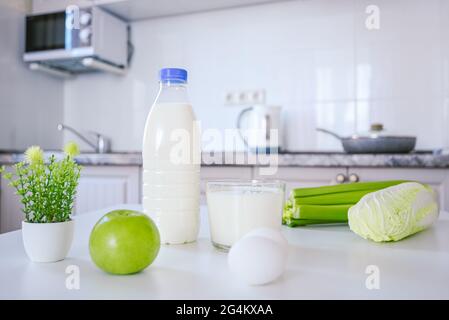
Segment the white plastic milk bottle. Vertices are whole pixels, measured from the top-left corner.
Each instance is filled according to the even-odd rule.
[[[199,227],[200,162],[200,147],[198,129],[192,107],[188,100],[186,87],[187,83],[187,71],[183,69],[171,68],[165,68],[160,71],[160,90],[147,118],[144,132],[143,145],[143,207],[145,213],[154,217],[161,236],[161,244],[180,244],[192,242],[197,239]]]

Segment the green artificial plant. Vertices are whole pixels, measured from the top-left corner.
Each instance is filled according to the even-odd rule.
[[[41,148],[37,146],[31,146],[26,150],[24,161],[18,163],[13,166],[13,172],[6,172],[4,165],[0,170],[5,179],[9,180],[10,186],[14,187],[21,200],[23,207],[22,209],[25,215],[25,222],[34,223],[53,223],[69,221],[70,220],[81,170],[81,166],[75,162],[74,157],[79,154],[79,148],[75,143],[69,142],[64,148],[64,156],[58,160],[55,155],[51,155],[46,162],[44,158],[44,154]]]

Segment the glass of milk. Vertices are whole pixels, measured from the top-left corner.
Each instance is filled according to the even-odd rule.
[[[233,244],[248,232],[261,227],[281,228],[282,223],[282,213],[284,201],[285,187],[285,183],[281,181],[268,180],[232,181],[212,181],[208,182],[206,192],[211,240],[216,248],[226,251],[228,251]]]

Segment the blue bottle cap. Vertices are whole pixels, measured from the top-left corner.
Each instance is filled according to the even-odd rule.
[[[164,68],[160,70],[160,81],[163,82],[176,82],[183,83],[187,82],[187,72],[185,69],[177,68]]]

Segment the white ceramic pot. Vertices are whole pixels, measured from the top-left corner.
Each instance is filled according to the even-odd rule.
[[[23,221],[22,224],[22,233],[24,248],[29,258],[34,262],[53,262],[63,260],[66,256],[71,246],[74,232],[74,220],[56,223],[30,223]]]

